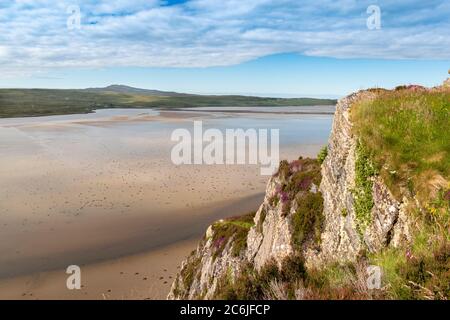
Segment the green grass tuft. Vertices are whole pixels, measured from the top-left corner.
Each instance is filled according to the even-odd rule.
[[[324,219],[323,210],[323,198],[321,192],[314,193],[308,192],[301,196],[301,197],[298,201],[298,207],[292,218],[293,226],[293,234],[292,239],[294,246],[297,250],[301,250],[303,243],[311,237],[315,243],[319,243]]]
[[[236,257],[247,247],[247,235],[250,229],[254,224],[255,211],[250,213],[242,216],[229,218],[219,222],[214,223],[212,227],[213,231],[213,236],[212,238],[214,250],[213,257],[216,258],[221,255],[223,251],[229,242],[232,241],[232,255]]]
[[[317,156],[317,159],[321,165],[324,162],[326,157],[327,157],[328,153],[328,146],[324,146],[320,151]]]
[[[199,277],[199,269],[201,261],[201,257],[197,257],[196,254],[196,250],[192,251],[190,257],[188,258],[188,262],[184,268],[180,271],[180,275],[183,282],[184,288],[188,293],[189,289],[194,281],[195,277]],[[176,295],[178,290],[175,290]]]
[[[371,221],[371,211],[374,205],[372,191],[373,183],[371,179],[376,173],[374,166],[366,149],[361,143],[358,143],[356,150],[355,175],[355,187],[352,191],[354,198],[354,206],[358,231],[362,235]]]

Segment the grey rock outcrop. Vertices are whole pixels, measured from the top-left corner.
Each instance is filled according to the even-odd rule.
[[[263,203],[255,215],[255,225],[260,225],[259,228],[253,227],[249,232],[247,240],[248,246],[246,258],[247,257],[248,261],[252,261],[257,269],[260,269],[268,260],[273,259],[280,264],[283,259],[294,252],[291,242],[291,238],[290,219],[282,215],[282,204],[274,206],[270,204],[270,200],[277,194],[276,186],[280,184],[277,178],[272,178],[267,186],[266,195]],[[289,213],[290,215],[296,209],[292,206]]]
[[[167,299],[211,299],[216,289],[219,279],[225,275],[229,276],[232,280],[238,274],[242,259],[238,257],[233,257],[231,253],[232,240],[228,241],[221,256],[215,257],[213,253],[214,242],[212,235],[200,243],[195,251],[181,264],[181,272],[174,281]]]
[[[322,180],[320,188],[324,198],[324,211],[325,221],[320,251],[310,249],[305,253],[307,264],[311,267],[319,267],[334,262],[355,261],[362,250],[376,251],[390,244],[398,246],[405,240],[410,241],[407,217],[405,212],[406,205],[397,201],[379,177],[373,178],[373,186],[372,193],[374,205],[372,209],[370,223],[361,236],[358,231],[354,204],[355,172],[357,138],[352,132],[352,124],[350,120],[350,108],[353,102],[358,99],[371,99],[371,92],[363,91],[339,100],[337,105],[331,134],[328,147],[328,154],[322,166]]]

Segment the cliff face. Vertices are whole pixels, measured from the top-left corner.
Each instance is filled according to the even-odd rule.
[[[253,227],[254,212],[243,216],[229,218],[225,220],[220,220],[209,226],[203,238],[197,247],[186,260],[182,262],[180,272],[175,279],[168,297],[170,299],[197,299],[201,298],[208,299],[212,298],[217,288],[219,279],[224,277],[235,279],[241,270],[244,261],[247,244],[247,236],[249,229]]]
[[[278,172],[268,181],[265,199],[251,221],[247,215],[243,222],[238,218],[220,221],[209,227],[204,238],[188,259],[182,263],[181,270],[174,282],[168,299],[179,299],[214,298],[220,279],[226,278],[232,283],[245,265],[259,270],[268,263],[275,261],[280,267],[285,258],[300,254],[304,259],[307,269],[321,269],[334,262],[354,262],[363,251],[376,251],[387,246],[399,246],[402,242],[410,240],[405,208],[408,204],[406,200],[397,201],[380,179],[374,174],[361,179],[362,169],[370,167],[358,145],[358,138],[353,135],[350,117],[350,107],[353,101],[362,97],[370,99],[371,92],[361,92],[342,99],[338,102],[328,146],[328,154],[320,167],[317,161],[310,159],[300,159],[291,163],[282,162]]]
[[[358,154],[357,146],[358,142],[352,131],[352,124],[350,120],[350,105],[357,99],[370,99],[372,95],[368,92],[361,92],[349,96],[340,100],[337,105],[331,134],[328,147],[328,154],[322,166],[322,180],[320,186],[324,199],[324,212],[325,220],[320,250],[307,250],[306,255],[307,261],[310,266],[318,266],[336,261],[354,261],[362,250],[376,251],[390,244],[397,246],[410,238],[405,210],[407,203],[406,198],[401,202],[397,201],[380,179],[374,176],[367,178],[372,182],[371,193],[373,200],[373,206],[370,210],[368,221],[358,221],[355,205],[355,201],[358,197],[362,197],[358,191],[356,183],[358,173],[356,169]]]

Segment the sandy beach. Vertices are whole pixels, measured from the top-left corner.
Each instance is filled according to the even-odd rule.
[[[89,264],[81,267],[81,276],[82,286],[80,290],[68,290],[66,286],[67,275],[63,269],[22,276],[0,281],[0,299],[84,299],[93,300],[102,299],[107,300],[120,299],[165,299],[173,279],[179,269],[178,264],[196,245],[198,239],[183,241],[144,253],[106,261],[102,262]]]
[[[175,166],[170,159],[170,134],[176,127],[191,127],[193,120],[203,119],[207,125],[221,128],[251,120],[263,127],[268,120],[284,129],[285,136],[281,135],[281,158],[295,159],[300,155],[313,156],[326,141],[331,125],[331,116],[299,115],[300,122],[290,122],[286,115],[260,115],[199,112],[136,110],[102,112],[92,115],[77,115],[22,119],[0,119],[0,224],[0,299],[164,299],[180,263],[194,248],[208,225],[215,220],[256,210],[263,197],[267,176],[261,176],[258,165],[187,165]],[[83,288],[79,290],[67,290],[65,283],[67,278],[66,267],[72,264],[81,266]]]

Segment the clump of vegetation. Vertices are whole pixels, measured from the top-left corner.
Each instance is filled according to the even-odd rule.
[[[410,257],[410,263],[406,264],[404,269],[400,269],[400,274],[406,279],[411,288],[412,299],[448,299],[450,296],[450,282],[448,281],[450,277],[450,245],[447,243],[436,250],[431,255],[417,258],[413,257]]]
[[[229,277],[226,274],[219,278],[217,285],[216,290],[213,296],[214,299],[227,300],[249,300],[256,296],[260,296],[259,289],[254,281],[254,278],[257,273],[256,272],[253,265],[249,263],[246,263],[241,266],[239,275],[234,281]]]
[[[276,280],[293,284],[298,280],[302,279],[306,276],[306,271],[303,258],[299,256],[292,256],[283,260],[280,269],[275,259],[269,261],[257,272],[252,264],[246,264],[241,267],[241,271],[237,278],[233,281],[225,275],[219,280],[216,291],[214,295],[216,299],[235,300],[260,300],[265,298],[271,282]],[[293,297],[293,285],[289,292]]]
[[[298,192],[304,191],[308,191],[313,183],[317,186],[319,186],[321,179],[321,174],[320,165],[318,161],[314,159],[306,158],[300,158],[299,160],[293,161],[290,165],[289,173],[290,173],[289,179],[283,184],[281,190],[288,193],[290,198],[293,199]]]
[[[232,240],[232,247],[231,251],[233,256],[237,257],[247,246],[247,235],[250,229],[254,224],[253,220],[256,212],[252,212],[243,216],[233,217],[217,222],[212,225],[213,233],[212,239],[213,243],[214,251],[213,255],[214,259],[222,254],[223,251],[227,244]]]
[[[269,199],[269,204],[273,207],[277,206],[279,202],[280,199],[279,198],[278,194],[275,194],[274,196]]]
[[[354,205],[357,227],[361,235],[364,233],[365,229],[371,222],[371,211],[374,205],[372,191],[373,183],[372,179],[376,172],[370,156],[364,146],[358,142],[356,150],[355,175],[355,187],[353,191],[354,201]]]
[[[199,267],[201,262],[201,257],[196,256],[196,250],[193,250],[188,258],[187,263],[182,269],[180,272],[180,276],[182,280],[185,292],[188,292],[193,282],[196,277],[200,277]],[[180,293],[179,287],[175,287],[174,292],[177,297]]]
[[[299,159],[291,162],[281,161],[278,171],[275,175],[279,177],[280,183],[276,188],[276,193],[270,200],[271,205],[276,204],[281,200],[282,206],[282,216],[288,216],[293,200],[299,205],[292,216],[293,236],[293,245],[299,250],[306,240],[313,239],[315,243],[319,242],[324,218],[323,215],[323,201],[322,194],[316,190],[311,190],[313,183],[317,188],[320,184],[321,180],[321,173],[319,160],[300,157]]]
[[[428,90],[424,87],[419,85],[402,85],[395,87],[394,91],[406,90],[424,91]]]
[[[299,253],[286,257],[282,262],[278,279],[285,282],[289,282],[298,280],[305,279],[307,275],[307,270],[305,266],[305,261],[302,255],[298,254]]]
[[[280,200],[282,204],[282,216],[288,216],[293,200],[299,205],[291,218],[293,227],[293,245],[299,250],[306,240],[313,239],[316,243],[320,241],[320,237],[324,218],[323,215],[323,201],[322,194],[316,190],[311,190],[313,183],[317,188],[320,184],[321,180],[321,173],[319,160],[300,157],[299,159],[291,162],[281,161],[278,172],[275,175],[279,177],[280,183],[276,188],[276,193],[270,200],[271,205],[277,204]]]
[[[298,200],[298,207],[292,218],[293,232],[292,239],[294,247],[300,250],[304,242],[310,238],[317,244],[320,240],[324,218],[323,211],[323,198],[321,192],[314,193],[308,192],[301,195]]]
[[[395,299],[449,299],[450,295],[450,282],[448,281],[450,277],[450,247],[448,243],[429,251],[427,254],[418,252],[413,249],[400,249],[390,248],[381,253],[373,255],[372,259],[373,263],[378,265],[382,268],[385,282],[389,284],[387,292],[388,298]]]
[[[326,157],[327,157],[328,153],[328,146],[324,146],[320,151],[317,156],[317,159],[321,165],[324,162]]]
[[[389,248],[381,252],[371,255],[371,263],[382,267],[385,281],[389,285],[387,292],[389,298],[398,299],[450,299],[449,287],[450,281],[450,242],[449,231],[450,203],[446,196],[448,190],[441,190],[435,200],[431,201],[427,208],[421,209],[414,207],[409,210],[416,222],[413,231],[413,242],[407,248]]]
[[[282,204],[282,215],[286,216],[289,214],[292,202],[300,194],[308,192],[314,183],[316,187],[320,184],[321,178],[320,169],[320,165],[317,160],[313,159],[300,157],[298,160],[293,161],[290,163],[285,160],[281,161],[277,172],[275,176],[279,177],[280,183],[276,188],[276,192],[269,202],[272,206],[276,205],[281,202]]]
[[[369,290],[366,285],[365,265],[332,265],[325,269],[319,270],[306,270],[304,262],[304,258],[298,254],[284,258],[280,266],[273,260],[269,260],[258,273],[251,264],[246,264],[241,268],[241,272],[234,281],[225,275],[219,280],[215,295],[215,299],[246,300],[277,299],[356,299],[383,298],[384,290]]]
[[[436,197],[432,200],[429,201],[425,208],[422,212],[422,220],[430,226],[437,227],[436,233],[439,233],[448,240],[450,241],[450,236],[448,232],[450,228],[450,185],[449,188],[440,188],[437,193]]]
[[[256,228],[259,233],[262,233],[263,229],[263,224],[265,220],[267,213],[265,209],[263,209],[260,213],[260,218],[257,224]]]
[[[337,263],[330,265],[323,269],[313,269],[308,271],[306,278],[301,289],[303,293],[302,299],[311,299],[342,300],[381,299],[385,298],[385,293],[384,288],[376,289],[369,289],[367,286],[367,262],[361,258],[360,261],[353,264],[339,264]]]
[[[348,212],[347,208],[343,208],[341,211],[341,215],[344,217],[347,217],[348,213]]]
[[[274,175],[280,178],[280,180],[283,180],[288,178],[290,171],[290,166],[288,161],[286,160],[281,160],[277,171]]]

